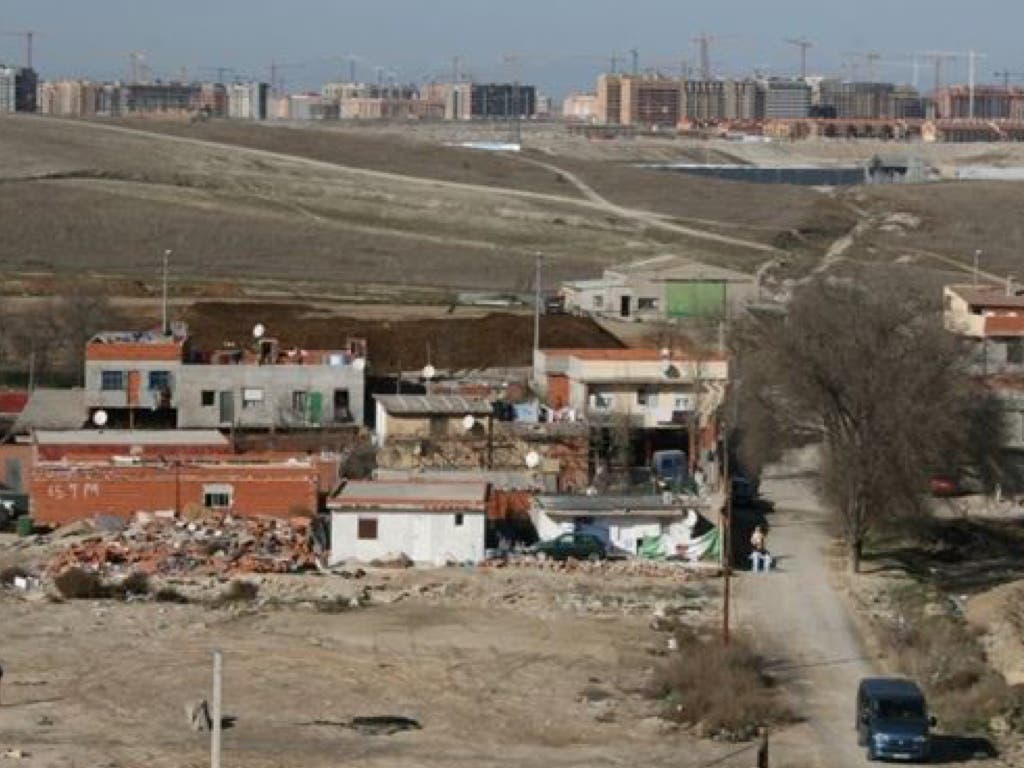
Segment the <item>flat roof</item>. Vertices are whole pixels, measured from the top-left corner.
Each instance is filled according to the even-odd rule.
[[[380,481],[349,481],[327,505],[336,510],[371,508],[400,508],[419,507],[429,512],[449,509],[484,510],[488,489],[488,482],[424,482]]]
[[[185,339],[169,334],[164,334],[154,330],[144,331],[106,331],[95,334],[89,341],[90,344],[174,344],[180,346],[184,344]]]
[[[483,416],[490,415],[493,410],[491,404],[483,399],[449,395],[374,395],[375,400],[391,415],[466,415]]]
[[[946,287],[966,301],[968,304],[986,307],[1009,308],[1024,309],[1024,292],[1015,292],[1008,295],[1004,286],[951,285]]]
[[[94,445],[99,446],[122,445],[194,445],[223,447],[229,445],[228,438],[216,430],[133,430],[111,429],[79,429],[75,430],[36,430],[35,439],[39,445]]]
[[[684,515],[686,510],[707,507],[709,502],[694,496],[674,497],[667,501],[662,495],[605,495],[566,494],[562,495],[538,495],[535,500],[536,504],[548,514],[554,516],[608,516],[619,515],[680,517]]]
[[[12,431],[22,433],[35,429],[61,430],[66,429],[74,430],[83,426],[87,420],[87,412],[84,399],[84,392],[81,388],[63,389],[37,388],[31,392],[28,402],[17,418]]]

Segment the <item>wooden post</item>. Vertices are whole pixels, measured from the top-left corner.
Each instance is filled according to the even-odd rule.
[[[219,649],[214,651],[212,710],[211,717],[212,721],[211,738],[211,768],[221,768],[222,705],[222,653]]]
[[[757,768],[769,768],[769,749],[768,730],[766,726],[759,729],[760,733],[760,742],[757,754]]]

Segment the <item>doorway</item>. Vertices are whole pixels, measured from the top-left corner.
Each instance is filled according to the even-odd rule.
[[[219,419],[221,424],[234,424],[234,399],[232,391],[228,390],[219,392]]]
[[[631,296],[620,296],[620,316],[624,318],[630,317],[631,309]]]

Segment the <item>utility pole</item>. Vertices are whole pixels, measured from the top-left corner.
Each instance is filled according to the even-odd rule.
[[[968,52],[968,61],[969,101],[969,118],[974,120],[975,114],[976,71],[975,61],[979,58],[986,58],[985,54],[975,52],[973,49]]]
[[[541,291],[542,271],[543,253],[538,251],[536,255],[535,297],[534,328],[534,341],[533,348],[535,357],[540,348],[540,322],[541,300]]]
[[[213,682],[212,709],[211,717],[212,721],[211,738],[211,768],[221,768],[222,706],[222,674],[223,658],[221,650],[217,649],[214,653]]]
[[[162,266],[162,329],[164,335],[170,335],[170,330],[168,320],[168,279],[169,259],[172,253],[171,249],[164,250]]]

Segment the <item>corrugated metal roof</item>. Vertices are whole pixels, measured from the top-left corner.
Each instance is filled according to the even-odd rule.
[[[505,490],[539,490],[544,488],[544,482],[536,473],[524,471],[484,470],[432,470],[428,469],[419,471],[412,470],[378,469],[374,472],[377,482],[442,483],[488,483],[496,489]]]
[[[466,415],[483,416],[492,414],[492,406],[487,400],[450,395],[375,395],[375,398],[388,413],[394,415]]]
[[[35,431],[35,439],[39,445],[95,445],[99,446],[116,445],[195,445],[224,447],[229,444],[228,438],[216,430],[155,430],[84,429],[59,431],[41,430]]]
[[[489,485],[485,482],[403,482],[349,481],[328,504],[333,509],[392,508],[429,510],[450,509],[484,510]]]
[[[83,426],[87,419],[87,413],[84,401],[84,393],[82,389],[55,389],[39,388],[32,391],[28,402],[16,421],[13,429],[14,433],[23,433],[33,429],[48,429],[52,430],[77,429]]]
[[[633,515],[682,516],[688,510],[708,507],[708,502],[697,497],[674,497],[668,501],[660,495],[617,496],[603,495],[543,495],[536,497],[536,505],[552,516],[586,516]]]

